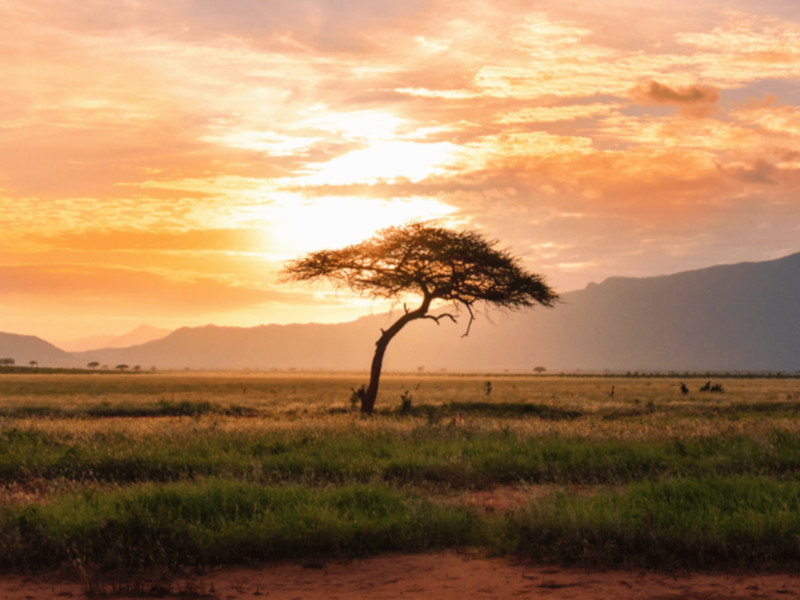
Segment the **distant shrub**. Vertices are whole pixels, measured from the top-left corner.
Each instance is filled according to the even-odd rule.
[[[359,388],[351,388],[352,393],[350,399],[350,405],[352,410],[355,411],[359,409],[362,401],[366,394],[367,388],[366,384],[362,384]]]
[[[407,389],[406,391],[402,393],[400,397],[401,401],[399,413],[405,415],[410,414],[412,410],[412,403],[413,397]]]

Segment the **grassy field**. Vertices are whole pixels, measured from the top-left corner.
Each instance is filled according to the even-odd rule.
[[[700,392],[706,378],[683,378],[689,393],[682,393],[679,379],[664,377],[386,375],[375,417],[363,418],[350,403],[351,389],[364,382],[361,375],[287,374],[37,374],[0,374],[0,571],[59,569],[131,572],[156,566],[171,570],[292,558],[314,565],[329,558],[466,546],[497,554],[563,564],[681,569],[798,569],[800,557],[800,378],[711,378],[723,391]],[[514,503],[486,506],[470,501],[476,495],[513,491]]]

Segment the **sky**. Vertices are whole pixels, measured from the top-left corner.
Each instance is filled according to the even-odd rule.
[[[500,0],[295,0],[0,0],[0,330],[58,341],[99,334],[121,334],[143,323],[163,327],[345,321],[386,308],[324,285],[287,285],[277,275],[286,261],[315,250],[352,244],[388,226],[426,218],[456,229],[476,229],[508,250],[562,294],[614,276],[646,277],[725,263],[767,260],[800,251],[800,9],[796,0],[563,0],[559,2]]]

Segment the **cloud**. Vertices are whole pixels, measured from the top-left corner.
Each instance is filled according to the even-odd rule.
[[[640,92],[643,97],[657,104],[681,105],[684,104],[703,104],[716,103],[719,99],[719,91],[713,88],[698,85],[694,85],[681,88],[672,88],[654,81],[650,81]]]
[[[177,0],[162,2],[155,0],[139,0],[135,2],[95,2],[88,4],[79,0],[62,0],[58,2],[30,0],[25,8],[9,7],[5,9],[6,16],[31,22],[58,23],[61,27],[85,36],[100,37],[125,35],[134,23],[136,28],[149,36],[168,36],[188,44],[205,44],[235,38],[261,49],[303,54],[314,52],[339,53],[362,53],[379,49],[382,45],[379,39],[372,39],[375,31],[414,28],[427,21],[426,17],[451,12],[446,3],[427,0],[410,0],[401,4],[387,0],[339,0],[335,3],[322,0],[311,0],[304,2],[264,2],[257,0]]]
[[[589,119],[611,115],[622,107],[621,103],[607,102],[609,103],[599,103],[537,107],[528,107],[511,111],[502,115],[497,119],[498,123],[506,124],[525,123],[548,123],[581,119]]]
[[[201,251],[252,252],[265,251],[270,247],[263,230],[247,229],[213,229],[178,231],[164,231],[160,232],[126,229],[112,231],[100,230],[87,230],[80,233],[64,232],[56,235],[50,234],[36,236],[33,241],[40,244],[63,249],[98,251],[124,250],[171,251]]]
[[[789,19],[782,19],[772,16],[734,12],[729,14],[725,23],[714,28],[709,32],[685,32],[677,34],[674,38],[681,44],[691,46],[702,51],[696,55],[697,73],[707,80],[715,81],[720,85],[728,86],[751,81],[773,79],[793,79],[800,76],[800,26],[794,12]]]
[[[678,107],[682,114],[697,117],[706,117],[717,110],[716,104],[719,100],[719,90],[713,87],[696,84],[685,86],[678,86],[672,87],[653,80],[634,87],[632,94],[633,98],[643,104],[665,105]]]
[[[749,165],[743,166],[731,166],[727,168],[728,172],[738,179],[744,182],[774,185],[778,184],[778,178],[780,173],[780,169],[770,162],[763,159],[758,159]]]

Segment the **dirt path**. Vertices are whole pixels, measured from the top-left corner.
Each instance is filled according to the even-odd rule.
[[[617,571],[592,571],[519,565],[500,559],[482,559],[455,551],[433,554],[383,556],[350,562],[330,562],[318,568],[306,568],[297,564],[270,565],[260,568],[235,568],[223,569],[192,579],[172,582],[169,590],[152,589],[153,595],[170,599],[245,600],[330,600],[432,598],[436,600],[531,598],[554,600],[656,600],[720,600],[760,598],[800,598],[800,576],[768,574],[696,574],[673,577],[665,574]],[[2,577],[0,581],[0,600],[39,600],[59,598],[86,598],[83,584],[19,577]],[[118,600],[143,596],[112,594]]]

